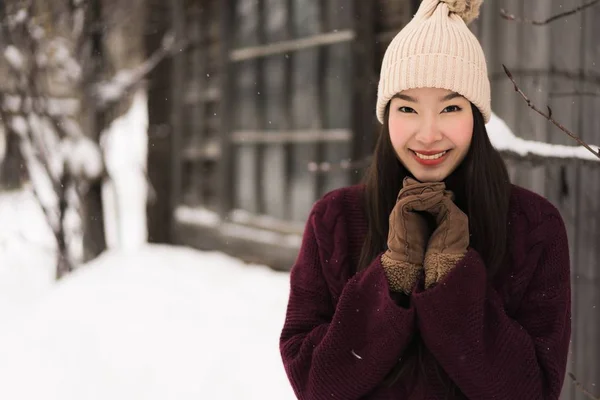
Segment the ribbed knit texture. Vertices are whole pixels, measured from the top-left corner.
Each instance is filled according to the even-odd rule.
[[[461,16],[450,11],[449,5],[438,0],[423,0],[418,11],[412,20],[393,39],[385,52],[381,68],[376,111],[378,119],[383,125],[385,108],[392,97],[403,90],[428,87],[447,89],[461,94],[479,108],[487,124],[491,116],[491,101],[490,86],[484,53],[477,39],[468,28]]]
[[[378,255],[366,270],[353,274],[367,229],[367,223],[362,207],[363,187],[356,186],[334,191],[318,202],[310,214],[299,255],[291,273],[291,288],[287,313],[281,336],[280,347],[284,366],[297,397],[308,400],[331,399],[444,399],[446,394],[445,388],[439,384],[431,366],[434,357],[469,400],[545,400],[558,399],[564,379],[570,336],[570,285],[568,244],[564,224],[557,210],[545,199],[522,188],[513,187],[509,217],[511,264],[488,283],[484,262],[473,248],[438,285],[425,291],[420,284],[412,293],[408,307],[400,306],[394,301]],[[425,374],[420,372],[415,382],[400,381],[390,388],[380,386],[386,375],[401,357],[414,332],[419,332],[429,351],[425,358]]]

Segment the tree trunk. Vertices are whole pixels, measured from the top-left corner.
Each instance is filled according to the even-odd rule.
[[[93,259],[106,249],[105,231],[104,226],[102,195],[102,182],[95,182],[90,186],[89,190],[83,197],[82,215],[84,216],[83,220],[84,242],[84,262],[88,261]]]
[[[102,180],[92,183],[82,197],[82,207],[81,212],[83,227],[83,240],[84,256],[83,263],[93,259],[106,249],[106,244],[103,209],[102,190]],[[90,37],[91,44],[90,48],[93,68],[90,72],[95,80],[99,80],[103,77],[104,60],[103,31],[98,28],[93,31]],[[94,142],[98,143],[104,124],[104,115],[98,112],[93,106],[94,102],[92,98],[83,96],[84,107],[91,113],[87,116],[88,126],[85,130]],[[101,27],[103,22],[102,9],[102,0],[92,0],[90,4],[91,22],[97,27]]]
[[[18,137],[10,131],[5,131],[6,139],[6,152],[0,168],[0,188],[4,190],[12,190],[21,188],[27,173],[23,158],[19,146],[20,146]]]

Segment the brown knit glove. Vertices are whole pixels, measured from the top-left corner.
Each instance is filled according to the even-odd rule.
[[[392,291],[409,294],[412,290],[422,271],[425,250],[431,231],[424,216],[419,214],[417,210],[431,209],[443,199],[445,187],[443,183],[421,183],[411,178],[406,178],[403,182],[403,187],[399,193],[397,202],[390,215],[389,222],[388,249],[382,256],[381,261]]]
[[[430,238],[427,248],[424,261],[425,279],[425,287],[430,288],[445,277],[449,273],[459,260],[461,260],[468,251],[469,241],[469,223],[467,215],[455,204],[453,200],[454,196],[452,192],[445,190],[442,199],[438,203],[425,205],[423,204],[418,204],[417,209],[431,214],[435,219],[437,226]]]

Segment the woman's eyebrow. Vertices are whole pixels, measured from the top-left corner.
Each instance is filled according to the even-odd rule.
[[[393,98],[398,98],[409,102],[418,103],[418,100],[410,96],[404,94],[398,93],[393,96]],[[448,101],[458,97],[463,97],[462,95],[456,92],[453,92],[446,95],[440,99],[441,102]]]
[[[393,98],[398,98],[409,102],[418,103],[418,101],[414,98],[404,94],[398,93],[394,95]]]
[[[443,97],[440,101],[448,101],[458,97],[463,97],[462,95],[456,92],[453,92]]]

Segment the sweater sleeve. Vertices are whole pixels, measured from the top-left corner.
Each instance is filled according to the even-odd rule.
[[[412,336],[415,325],[415,312],[412,306],[405,308],[400,306],[392,299],[387,281],[378,257],[366,270],[357,273],[346,283],[336,304],[333,304],[319,255],[319,243],[333,242],[335,238],[316,239],[315,226],[319,221],[318,215],[311,213],[297,260],[291,271],[291,287],[286,317],[280,340],[280,349],[285,369],[296,395],[300,399],[358,399],[366,395],[380,385],[397,362]]]
[[[527,258],[533,265],[534,271],[518,310],[513,319],[506,314],[500,296],[486,279],[486,270],[481,257],[472,249],[466,256],[440,284],[426,291],[415,290],[413,298],[417,312],[418,327],[427,346],[454,382],[469,399],[512,399],[549,400],[558,399],[564,380],[571,332],[570,319],[570,272],[568,243],[564,224],[560,218],[552,217],[541,224],[537,232],[546,237],[530,248]]]

